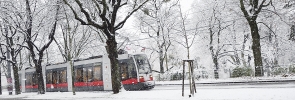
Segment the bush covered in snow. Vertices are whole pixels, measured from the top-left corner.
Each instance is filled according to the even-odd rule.
[[[287,68],[279,67],[278,68],[274,68],[272,72],[274,76],[275,75],[283,75],[287,73],[288,71],[288,69]]]
[[[293,65],[289,67],[289,71],[290,73],[295,74],[295,65]]]
[[[182,80],[183,74],[183,70],[181,69],[172,69],[168,71],[167,71],[164,73],[163,74],[159,74],[159,76],[158,80],[163,81],[178,80]],[[197,80],[201,78],[204,79],[208,78],[209,76],[208,70],[207,70],[204,68],[195,68],[194,71],[194,76],[196,80],[197,78]],[[184,75],[185,79],[188,79],[189,77],[189,73],[187,70]]]
[[[253,68],[245,67],[237,67],[233,69],[231,77],[241,77],[248,76],[252,76],[254,72],[252,69]]]

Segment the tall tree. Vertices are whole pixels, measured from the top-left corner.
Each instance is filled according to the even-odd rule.
[[[91,28],[87,27],[89,26],[84,26],[80,25],[80,23],[73,18],[72,15],[73,14],[67,13],[68,9],[64,8],[67,6],[65,5],[63,10],[63,14],[61,14],[63,17],[62,21],[64,22],[59,25],[61,30],[61,37],[59,38],[55,38],[54,40],[58,47],[61,54],[66,62],[76,58],[78,58],[88,49],[87,46],[87,45],[92,43],[91,42],[95,39],[90,37],[94,35],[91,35]]]
[[[11,26],[4,26],[4,31],[1,35],[3,36],[6,41],[7,42],[2,43],[2,41],[0,44],[1,48],[1,52],[5,60],[12,65],[14,80],[15,94],[17,95],[21,93],[20,88],[19,76],[18,72],[20,68],[19,69],[17,58],[19,54],[22,49],[23,43],[24,45],[24,40],[20,40],[20,38],[21,37],[17,36],[17,30]],[[2,27],[1,30],[3,29]],[[7,50],[2,50],[5,49]],[[5,51],[7,52],[2,52]],[[0,26],[1,28],[1,24]],[[10,67],[9,65],[8,67]]]
[[[219,59],[229,54],[224,50],[226,50],[225,48],[227,44],[223,42],[222,44],[222,36],[221,36],[223,32],[229,25],[225,23],[222,22],[224,22],[220,14],[221,11],[219,10],[223,10],[222,7],[218,8],[219,6],[217,2],[213,2],[215,3],[212,9],[212,14],[210,18],[209,19],[209,39],[209,48],[211,55],[214,66],[214,76],[217,80],[219,77],[219,70],[220,68]]]
[[[252,49],[254,57],[255,72],[255,76],[263,76],[263,66],[261,54],[260,36],[258,28],[257,21],[256,21],[260,12],[261,12],[262,8],[264,8],[271,4],[272,0],[269,0],[267,3],[267,0],[240,0],[240,8],[244,15],[250,27],[252,39]]]
[[[67,13],[66,5],[65,4],[64,10],[64,14],[62,14],[64,23],[61,23],[60,26],[62,32],[61,38],[55,38],[54,40],[58,47],[61,54],[64,59],[65,62],[70,62],[72,71],[72,80],[74,80],[74,76],[75,72],[73,72],[73,63],[72,61],[79,58],[88,48],[86,47],[89,45],[93,42],[94,38],[91,38],[91,30],[88,26],[84,26],[80,25],[78,21],[76,21],[73,17],[72,18],[70,13]],[[75,96],[75,92],[74,81],[72,81],[72,91]]]
[[[285,4],[283,7],[284,10],[282,11],[286,11],[284,13],[286,17],[290,18],[288,19],[291,25],[290,30],[289,40],[295,41],[295,22],[294,17],[295,19],[295,13],[293,12],[295,9],[295,1],[293,0],[287,0],[283,1],[280,1]]]
[[[18,72],[20,68],[21,70],[21,66],[19,66],[17,58],[18,58],[20,54],[22,49],[25,42],[18,28],[18,26],[21,24],[16,20],[20,20],[20,16],[17,16],[21,13],[17,8],[18,5],[15,4],[14,1],[8,1],[4,2],[0,2],[4,5],[0,8],[3,9],[0,11],[1,13],[0,17],[3,18],[0,20],[1,22],[0,26],[1,38],[2,36],[0,44],[1,48],[1,52],[3,59],[4,60],[5,60],[10,64],[12,65],[14,79],[14,83],[15,93],[17,95],[21,93],[20,88],[19,76]],[[10,75],[8,75],[10,79],[11,79]]]
[[[150,0],[98,0],[84,1],[76,0],[73,2],[69,2],[69,0],[63,0],[65,4],[69,6],[73,13],[75,17],[75,19],[79,21],[83,25],[88,25],[97,29],[97,30],[101,30],[106,37],[106,50],[108,54],[108,56],[110,60],[111,66],[112,88],[114,94],[118,94],[121,87],[119,71],[117,58],[118,58],[117,46],[116,37],[116,31],[122,28],[127,20],[134,13],[139,9],[147,2]],[[128,11],[127,15],[123,16],[119,16],[121,9],[122,9],[127,5],[131,6],[126,8]],[[75,3],[78,7],[76,9],[74,5]]]
[[[56,2],[56,7],[51,8],[43,9],[44,11],[47,10],[47,14],[53,14],[49,12],[53,11],[54,14],[52,19],[47,19],[49,20],[50,20],[54,23],[48,23],[48,25],[52,25],[50,29],[48,34],[48,38],[41,41],[36,41],[36,40],[41,37],[38,37],[40,34],[41,36],[46,34],[46,29],[42,29],[45,31],[38,31],[45,27],[41,25],[46,17],[50,15],[46,15],[46,13],[44,13],[44,16],[40,16],[40,19],[33,19],[34,14],[35,15],[31,9],[33,3],[28,0],[26,0],[25,3],[26,11],[26,15],[25,34],[25,40],[27,45],[26,47],[29,51],[35,67],[38,81],[38,93],[43,94],[45,94],[44,80],[43,78],[42,67],[42,63],[45,50],[49,47],[53,40],[56,29],[58,19],[59,5],[58,1],[54,1]],[[38,27],[33,25],[33,21],[36,22],[34,21],[39,22],[37,21],[41,20]],[[49,4],[48,0],[46,3]],[[38,46],[41,45],[40,47]]]
[[[157,47],[149,47],[151,48],[158,53],[158,57],[160,64],[160,73],[164,73],[164,63],[166,60],[166,72],[168,69],[168,50],[171,45],[170,35],[172,34],[174,28],[176,28],[176,23],[175,18],[177,18],[178,13],[174,13],[175,10],[177,10],[177,6],[179,2],[179,0],[166,1],[164,0],[151,0],[151,2],[148,2],[142,11],[144,12],[139,14],[141,14],[138,18],[140,21],[140,28],[142,33],[146,33],[152,38],[156,41]]]
[[[190,56],[191,54],[190,49],[193,45],[196,38],[196,36],[198,32],[197,29],[198,31],[198,23],[197,23],[195,28],[192,30],[190,29],[189,31],[188,27],[190,27],[187,22],[188,18],[188,17],[187,13],[186,15],[182,8],[180,4],[177,6],[179,7],[178,11],[179,15],[179,24],[178,22],[179,28],[173,29],[177,31],[175,32],[178,32],[178,35],[182,38],[178,39],[177,39],[174,41],[178,43],[185,48],[187,53],[186,54],[186,58],[188,59],[192,58]]]

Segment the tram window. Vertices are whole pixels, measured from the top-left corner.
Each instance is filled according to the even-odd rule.
[[[87,72],[87,77],[88,75],[87,80],[88,82],[92,82],[93,80],[93,71],[92,67],[88,67]]]
[[[130,58],[128,62],[129,78],[137,78],[137,73],[134,62],[132,58]]]
[[[48,71],[50,72],[47,72],[46,77],[46,84],[52,84],[52,71]]]
[[[139,74],[142,74],[151,73],[151,70],[150,65],[146,57],[147,56],[141,55],[134,55],[134,60],[135,58],[138,68]]]
[[[134,62],[133,63],[133,58],[131,58],[129,59],[120,60],[119,63],[120,69],[122,80],[124,80],[130,78],[135,78],[137,77],[137,73]]]
[[[102,80],[101,66],[100,62],[99,64],[95,64],[93,68],[93,81],[97,81]]]
[[[82,82],[87,82],[87,69],[85,68],[83,68],[83,72],[82,76],[83,80]]]
[[[66,83],[67,81],[67,79],[66,70],[61,70],[59,76],[59,82],[62,83]]]
[[[26,77],[25,85],[37,85],[38,81],[37,76],[37,74],[33,73],[27,73],[25,77]]]
[[[52,84],[58,84],[59,82],[59,76],[58,78],[59,74],[58,76],[59,73],[57,71],[53,71],[52,74],[52,82],[53,80]]]
[[[33,73],[32,78],[30,85],[34,85],[32,86],[37,85],[39,84],[37,84],[38,82],[37,74],[35,73]]]
[[[22,79],[22,75],[24,74],[19,74],[19,83],[21,86]]]
[[[25,84],[28,85],[32,85],[33,82],[32,81],[33,75],[31,74],[26,74],[25,78],[26,76],[26,79]]]
[[[122,80],[124,80],[128,79],[128,67],[127,63],[123,62],[124,63],[120,63],[121,73]]]
[[[83,76],[82,78],[83,70],[82,68],[76,68],[75,71],[75,82],[83,82]]]

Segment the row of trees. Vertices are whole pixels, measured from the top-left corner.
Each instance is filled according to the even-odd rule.
[[[100,54],[107,53],[111,62],[112,85],[113,93],[119,93],[121,85],[119,76],[117,46],[117,37],[124,34],[116,32],[123,27],[131,15],[135,14],[135,21],[131,24],[135,25],[134,29],[141,35],[137,37],[148,37],[147,41],[137,39],[128,42],[139,43],[138,46],[144,47],[151,52],[151,61],[159,61],[159,65],[160,73],[164,73],[174,67],[181,67],[181,59],[192,59],[206,61],[209,56],[214,66],[215,79],[219,77],[218,71],[222,66],[228,62],[232,65],[237,66],[250,66],[254,61],[255,76],[262,76],[264,63],[270,63],[279,65],[279,56],[286,51],[279,51],[287,46],[280,47],[279,43],[285,42],[284,37],[294,41],[294,28],[290,30],[294,24],[294,13],[288,11],[294,10],[294,1],[290,0],[281,0],[277,1],[269,0],[250,0],[230,1],[218,0],[196,1],[192,3],[192,9],[185,11],[183,5],[179,2],[186,2],[178,0],[94,0],[90,1],[78,0],[26,0],[22,1],[18,0],[2,0],[0,3],[1,7],[0,11],[1,53],[1,63],[5,65],[3,67],[6,71],[8,63],[12,65],[16,94],[20,94],[18,75],[19,70],[24,69],[23,66],[28,66],[36,68],[39,93],[44,94],[44,82],[42,72],[42,66],[54,62],[68,62],[81,57]],[[203,63],[197,61],[196,68],[200,67]],[[277,33],[285,34],[289,34],[289,37],[285,37]],[[55,57],[61,55],[60,59]],[[124,37],[132,37],[127,35]],[[272,51],[268,51],[271,47]]]
[[[143,6],[148,0],[103,0],[83,1],[77,0],[73,1],[63,0],[47,0],[43,1],[35,0],[27,0],[23,1],[15,0],[0,0],[1,7],[0,11],[1,39],[1,61],[7,61],[7,64],[12,64],[15,88],[15,94],[21,94],[20,89],[18,71],[23,68],[19,65],[23,59],[30,58],[26,60],[33,63],[28,63],[32,68],[33,66],[36,70],[38,81],[38,91],[40,94],[44,94],[44,83],[42,71],[42,66],[47,63],[49,63],[50,58],[48,54],[46,60],[44,56],[47,52],[51,52],[47,50],[51,44],[55,41],[65,61],[70,61],[78,58],[87,50],[83,48],[89,43],[95,41],[90,39],[91,36],[101,37],[96,40],[97,41],[105,42],[105,47],[111,61],[113,92],[118,93],[121,86],[119,76],[118,63],[117,59],[118,55],[117,52],[116,31],[122,28],[129,17]],[[60,33],[61,31],[62,37],[55,38],[56,33]],[[125,9],[127,9],[125,14],[120,13]],[[25,57],[21,57],[22,53],[26,53]],[[79,26],[81,25],[85,25],[89,27]],[[63,41],[62,44],[59,42]]]
[[[143,38],[144,36],[151,38],[147,44],[154,43],[152,46],[148,45],[142,46],[148,48],[154,56],[151,61],[159,61],[159,64],[154,64],[160,66],[160,73],[164,73],[170,69],[179,66],[180,59],[206,59],[196,65],[195,68],[202,66],[210,66],[212,61],[213,65],[215,79],[219,77],[218,72],[222,66],[233,66],[232,69],[236,66],[252,67],[255,71],[254,76],[263,76],[263,67],[268,66],[277,67],[281,64],[290,64],[293,62],[291,57],[281,57],[293,53],[291,43],[288,39],[292,40],[294,37],[294,16],[294,1],[290,0],[280,0],[276,1],[272,0],[249,0],[227,1],[218,0],[196,1],[192,2],[192,9],[187,11],[183,11],[179,0],[167,0],[163,1],[151,0],[136,17],[138,24],[135,28],[139,28],[139,32],[148,34],[140,34]],[[211,55],[211,61],[207,64],[207,59],[208,55]],[[283,58],[289,58],[288,62]],[[145,42],[141,42],[143,45]]]

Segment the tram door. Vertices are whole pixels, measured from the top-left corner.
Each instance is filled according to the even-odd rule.
[[[80,66],[75,69],[75,87],[77,91],[87,91],[92,90],[93,87],[92,86],[90,82],[94,81],[93,80],[93,66],[92,68],[90,64],[88,65]]]
[[[58,73],[59,75],[58,71],[52,71],[52,81],[53,79],[52,83],[54,87],[52,87],[56,89],[54,90],[57,91],[60,89],[56,86],[59,84],[59,77]]]
[[[85,80],[83,81],[87,83],[87,86],[86,91],[91,90],[92,90],[93,86],[92,88],[92,85],[89,83],[93,81],[93,71],[92,67],[85,67],[87,68],[83,68],[83,70],[85,78],[84,77]]]

